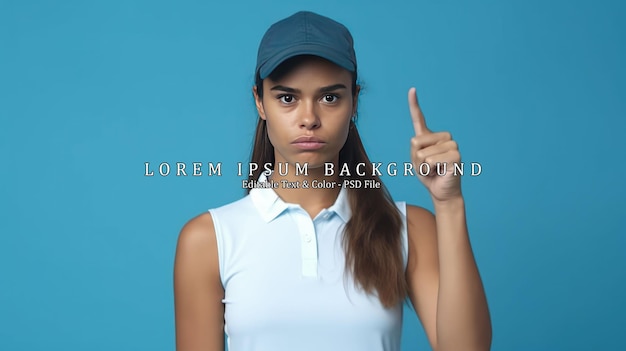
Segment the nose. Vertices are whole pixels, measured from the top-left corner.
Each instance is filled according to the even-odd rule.
[[[300,116],[299,124],[301,128],[310,129],[317,129],[320,125],[320,121],[318,113],[316,109],[315,103],[310,102],[302,104],[302,110]]]

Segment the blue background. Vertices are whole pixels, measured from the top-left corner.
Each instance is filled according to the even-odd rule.
[[[406,99],[406,90],[415,85],[431,130],[449,130],[459,143],[464,161],[483,163],[482,175],[463,179],[471,238],[491,307],[495,350],[624,350],[626,266],[624,159],[626,56],[624,1],[415,1],[397,2],[317,1],[314,6],[282,1],[247,1],[211,4],[207,1],[0,1],[0,350],[174,350],[172,267],[178,231],[192,216],[243,196],[240,180],[227,164],[247,162],[256,118],[251,92],[257,45],[268,25],[301,9],[313,10],[346,24],[354,35],[364,93],[361,97],[359,126],[372,161],[406,162],[412,129]],[[189,162],[225,162],[222,177],[144,177],[144,162]],[[432,209],[428,194],[414,177],[383,177],[395,198]],[[424,334],[413,311],[406,310],[403,350],[429,350]]]

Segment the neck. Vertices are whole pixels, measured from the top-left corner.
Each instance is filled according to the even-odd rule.
[[[327,177],[324,166],[314,168],[308,167],[306,173],[296,172],[296,168],[294,164],[281,163],[277,163],[269,179],[278,183],[278,188],[274,189],[280,198],[287,203],[299,204],[313,218],[323,209],[332,206],[336,200],[341,188],[339,187],[341,180],[335,171]]]

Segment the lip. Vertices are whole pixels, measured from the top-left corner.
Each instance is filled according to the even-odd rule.
[[[296,147],[303,150],[316,150],[321,148],[325,146],[325,142],[318,138],[313,136],[300,136],[293,141],[292,144]]]

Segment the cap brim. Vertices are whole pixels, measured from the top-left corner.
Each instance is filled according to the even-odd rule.
[[[275,55],[266,61],[266,63],[259,68],[259,74],[261,79],[265,79],[267,77],[283,62],[293,57],[301,55],[311,55],[320,57],[330,61],[351,72],[355,72],[355,64],[346,58],[345,54],[341,54],[334,50],[326,46],[318,45],[308,43],[293,46]]]

